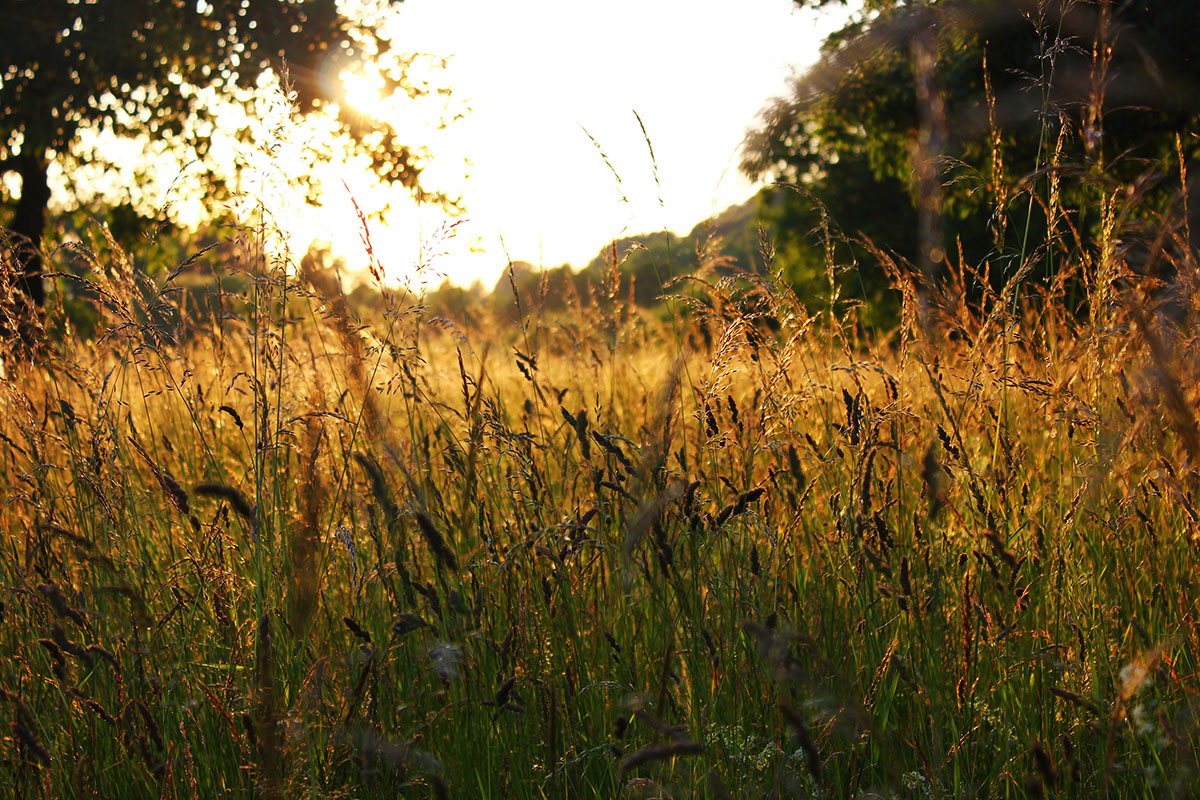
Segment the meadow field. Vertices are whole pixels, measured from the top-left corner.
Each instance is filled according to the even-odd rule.
[[[1169,317],[1107,247],[1077,255],[1092,301],[1086,314],[1063,312],[1059,285],[1006,288],[973,300],[951,279],[933,296],[896,270],[905,318],[888,336],[868,335],[841,311],[809,309],[772,276],[699,274],[659,318],[628,305],[619,272],[568,313],[541,314],[536,296],[518,322],[455,323],[427,315],[416,297],[386,291],[375,319],[356,319],[328,274],[268,259],[255,230],[153,283],[98,233],[52,256],[92,259],[84,284],[99,319],[95,339],[77,340],[51,297],[45,348],[32,360],[7,359],[2,402],[1,797],[947,798],[1191,796],[1200,730],[1196,377],[1191,304]],[[211,275],[239,274],[237,290],[216,290],[206,316],[182,313],[187,294],[174,287],[202,265]]]
[[[0,798],[514,799],[805,798],[872,800],[1197,797],[1200,791],[1200,218],[1195,97],[1161,97],[1184,86],[1140,48],[1111,71],[1110,3],[1066,3],[1031,27],[1034,57],[1008,70],[995,30],[954,27],[987,5],[885,3],[891,11],[825,51],[823,65],[767,110],[746,170],[793,204],[780,248],[764,230],[753,268],[738,269],[713,236],[678,270],[670,235],[580,273],[509,269],[508,295],[453,307],[454,290],[414,293],[386,281],[364,223],[370,287],[359,292],[314,258],[291,258],[258,199],[257,218],[196,249],[120,244],[105,220],[47,230],[44,238],[0,236]],[[1187,3],[1131,4],[1153,48],[1175,35],[1192,54]],[[815,186],[852,212],[903,199],[906,212],[837,228]],[[1130,63],[1150,65],[1158,94],[1129,92]],[[885,233],[910,220],[907,249],[871,238],[869,222]],[[1096,29],[1072,29],[1069,11],[1095,6]],[[5,81],[39,77],[40,51]],[[208,67],[187,45],[178,69]],[[949,132],[970,133],[951,159]]]

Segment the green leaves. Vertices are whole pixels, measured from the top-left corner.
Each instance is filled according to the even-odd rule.
[[[123,159],[107,155],[112,143],[105,135],[140,138],[152,144],[156,153],[176,154],[180,166],[206,156],[218,136],[244,140],[247,121],[257,119],[255,108],[272,86],[281,87],[298,115],[314,115],[343,100],[342,73],[377,69],[385,78],[383,87],[401,97],[412,98],[432,89],[407,79],[415,56],[393,53],[377,29],[400,0],[363,0],[349,17],[334,0],[163,0],[141,3],[55,3],[18,0],[0,6],[0,28],[7,32],[0,58],[0,173],[23,169],[41,174],[23,181],[24,186],[44,184],[50,161],[57,161],[74,180],[84,165],[110,171]],[[421,187],[423,150],[403,141],[391,123],[366,114],[341,114],[327,123],[344,137],[345,148],[336,145],[311,156],[316,162],[342,156],[341,151],[369,156],[372,171],[381,182],[401,185],[422,200],[451,205],[451,199]],[[30,244],[30,253],[38,252],[48,199],[23,191],[15,218],[0,222]],[[203,191],[210,194],[239,169],[237,163],[222,163]],[[39,257],[27,257],[26,270],[33,276],[41,271]],[[229,116],[243,118],[231,126]],[[228,113],[240,106],[245,113]]]
[[[1016,4],[991,0],[934,0],[920,5],[881,0],[826,41],[819,64],[793,82],[791,94],[770,103],[745,141],[742,168],[747,174],[791,184],[803,190],[777,189],[766,194],[765,210],[776,228],[779,260],[785,274],[807,300],[865,301],[878,320],[890,323],[895,304],[877,252],[862,245],[866,239],[902,263],[919,264],[918,210],[933,201],[919,184],[920,159],[932,159],[940,185],[942,248],[961,271],[982,276],[965,281],[976,296],[1000,287],[1014,264],[1031,257],[1031,243],[1052,239],[1061,217],[1047,207],[1056,204],[1079,216],[1068,247],[1090,248],[1098,174],[1136,186],[1143,220],[1167,206],[1180,187],[1177,177],[1162,181],[1161,175],[1179,172],[1174,136],[1183,131],[1185,161],[1200,152],[1194,133],[1200,117],[1200,98],[1189,88],[1200,84],[1200,68],[1187,54],[1200,29],[1192,4],[1184,0],[1154,4],[1123,4],[1104,25],[1096,5],[1062,3]],[[913,43],[928,35],[935,54],[931,87],[937,103],[918,100]],[[825,217],[843,233],[832,253],[835,268],[817,235]],[[1112,47],[1112,63],[1103,69],[1090,58],[1094,42],[1102,40]],[[934,127],[940,146],[928,153],[922,141],[922,119]],[[1048,261],[1037,273],[1051,283],[1056,268]],[[836,0],[796,0],[801,7],[822,7]],[[990,224],[1003,216],[1008,227]]]

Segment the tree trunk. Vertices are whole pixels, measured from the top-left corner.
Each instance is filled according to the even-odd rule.
[[[39,308],[44,304],[45,294],[42,278],[43,266],[41,248],[50,194],[47,175],[48,163],[44,154],[35,152],[16,157],[17,171],[21,178],[21,193],[9,229],[16,239],[16,253],[21,274],[16,282],[21,292]]]

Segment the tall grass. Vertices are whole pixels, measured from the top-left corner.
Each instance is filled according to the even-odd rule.
[[[47,262],[84,257],[103,336],[93,341],[47,341],[36,360],[8,359],[3,395],[0,675],[6,736],[0,742],[0,794],[15,797],[785,797],[1141,797],[1188,794],[1197,776],[1198,535],[1195,315],[1192,304],[1173,319],[1152,312],[1152,292],[1121,264],[1115,245],[1129,193],[1101,194],[1099,250],[1054,246],[1059,270],[1088,276],[1090,317],[1063,311],[1060,287],[1021,283],[971,303],[954,273],[938,285],[877,250],[907,301],[900,335],[881,340],[806,304],[768,275],[720,276],[707,261],[679,301],[689,318],[665,328],[623,302],[615,266],[611,284],[565,317],[541,312],[531,297],[518,327],[482,334],[428,319],[414,299],[391,294],[379,319],[357,320],[329,274],[270,260],[262,226],[186,266],[213,279],[209,321],[192,324],[173,285],[149,286],[109,239],[60,247]],[[1160,247],[1186,281],[1196,265],[1178,216],[1164,214]],[[238,272],[240,291],[226,292],[224,269]]]

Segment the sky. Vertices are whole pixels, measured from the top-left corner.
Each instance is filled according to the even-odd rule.
[[[388,28],[396,48],[450,57],[447,69],[436,79],[453,86],[452,104],[470,107],[469,115],[438,132],[411,118],[404,103],[377,104],[368,82],[347,75],[348,97],[362,112],[388,116],[428,147],[432,156],[423,176],[426,186],[460,196],[466,212],[447,230],[448,218],[435,207],[416,207],[400,188],[383,190],[350,164],[335,169],[322,209],[293,223],[300,234],[330,241],[354,269],[364,258],[352,196],[365,211],[390,205],[387,222],[371,222],[370,241],[389,278],[409,282],[419,266],[422,282],[437,284],[445,277],[464,287],[479,278],[490,289],[511,259],[549,268],[567,262],[580,269],[612,238],[668,229],[684,234],[702,220],[752,196],[757,189],[738,170],[740,143],[769,98],[786,93],[788,76],[814,62],[825,35],[841,26],[846,12],[797,11],[789,0],[612,0],[598,4],[540,0],[409,0],[397,6]]]

